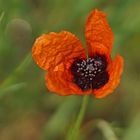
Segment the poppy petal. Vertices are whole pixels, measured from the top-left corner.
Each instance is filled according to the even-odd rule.
[[[77,37],[71,33],[66,31],[61,31],[63,32],[57,33],[52,32],[48,34],[45,34],[36,39],[36,40],[33,46],[32,51],[32,55],[35,61],[42,69],[47,70],[51,67],[52,68],[54,68],[64,62],[64,63],[71,60],[72,59],[76,57],[80,57],[85,55],[85,51],[82,45]]]
[[[101,88],[97,90],[94,90],[93,93],[94,94],[96,98],[102,98],[108,95],[113,92],[113,91],[118,85],[120,81],[120,77],[122,73],[123,69],[123,58],[119,55],[117,55],[112,63],[109,67],[108,71],[109,75],[109,80],[107,84],[106,84]]]
[[[106,16],[104,12],[103,14],[103,12],[96,9],[92,11],[89,16],[86,24],[85,30],[85,34],[88,48],[89,52],[89,54],[94,54],[94,50],[97,48],[101,47],[105,46],[104,47],[105,52],[107,48],[109,55],[112,49],[113,41],[114,36],[113,38],[113,33],[106,19]]]
[[[45,78],[46,78],[46,85],[49,90],[53,92],[62,96],[70,95],[74,94],[78,95],[87,94],[91,93],[91,90],[87,91],[83,93],[83,92],[77,85],[72,82],[72,76],[69,71],[69,70],[62,71],[58,71],[48,70],[48,71]]]

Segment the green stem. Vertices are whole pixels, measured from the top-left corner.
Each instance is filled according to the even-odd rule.
[[[72,134],[68,135],[68,139],[66,140],[77,140],[77,139],[79,132],[80,127],[83,120],[86,109],[88,102],[88,95],[85,95],[83,98],[83,99],[80,110],[78,115],[74,126],[71,131],[71,133]]]

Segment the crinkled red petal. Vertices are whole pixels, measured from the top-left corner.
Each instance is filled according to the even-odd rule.
[[[106,19],[106,16],[104,12],[103,14],[103,12],[96,9],[97,10],[93,10],[90,14],[87,21],[85,28],[85,34],[88,48],[89,52],[89,55],[91,55],[95,53],[96,49],[98,49],[104,47],[105,52],[106,51],[106,49],[109,55],[112,49],[113,39],[113,32],[112,32],[110,27]]]
[[[36,39],[36,40],[33,46],[32,51],[32,55],[35,61],[42,69],[47,70],[50,68],[52,68],[56,69],[57,66],[62,64],[62,63],[66,64],[67,62],[72,60],[73,59],[77,57],[80,57],[85,56],[85,52],[84,48],[83,48],[81,43],[77,37],[71,33],[66,31],[62,31],[64,32],[56,33],[52,32],[48,34],[45,34]]]
[[[104,86],[97,90],[93,90],[93,94],[94,94],[96,98],[102,98],[112,93],[114,90],[118,85],[120,81],[121,76],[123,69],[123,58],[119,55],[117,55],[112,63],[109,65],[108,70],[109,75],[109,79],[108,84],[107,82]]]

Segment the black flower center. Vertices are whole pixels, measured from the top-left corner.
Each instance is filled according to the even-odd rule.
[[[107,62],[105,56],[97,55],[96,56],[85,59],[76,59],[73,63],[71,67],[71,71],[74,77],[73,82],[77,84],[83,91],[85,91],[89,89],[98,89],[104,85],[108,82],[109,76],[106,70],[107,66]]]

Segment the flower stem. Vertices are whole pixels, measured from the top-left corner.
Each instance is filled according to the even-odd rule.
[[[80,127],[83,120],[86,109],[88,102],[88,97],[90,96],[86,95],[83,97],[83,99],[80,110],[75,123],[74,126],[71,131],[70,135],[68,135],[68,139],[66,140],[77,140],[77,139],[79,132]]]

